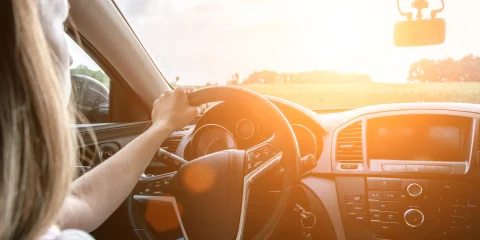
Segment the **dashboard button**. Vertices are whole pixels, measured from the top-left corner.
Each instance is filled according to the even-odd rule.
[[[382,170],[386,172],[406,172],[406,165],[404,164],[383,164],[382,166]]]
[[[388,190],[402,190],[402,183],[400,178],[367,178],[367,184],[369,189]]]
[[[367,216],[366,214],[350,213],[349,212],[349,216],[354,220],[357,222],[363,223],[367,221]]]
[[[390,234],[394,234],[400,232],[402,229],[400,224],[398,223],[393,223],[377,221],[371,221],[371,224],[375,232],[379,233]]]
[[[369,205],[370,209],[374,210],[385,211],[392,211],[397,212],[401,210],[402,205],[398,202],[379,201],[377,202],[369,202]]]
[[[426,168],[426,166],[424,165],[407,165],[407,172],[418,173],[424,173]]]
[[[369,217],[370,215],[370,220],[376,220],[384,222],[400,222],[402,221],[402,217],[400,213],[396,212],[370,212]]]
[[[448,226],[449,223],[448,218],[444,217],[436,216],[427,216],[426,219],[428,224],[432,226]]]
[[[341,164],[341,169],[358,169],[358,164]]]
[[[406,198],[406,194],[402,191],[384,191],[383,194],[383,200],[388,201],[401,201],[405,199]]]
[[[382,200],[382,191],[378,190],[369,190],[368,193],[368,200]]]
[[[423,190],[422,186],[417,183],[412,183],[408,185],[406,191],[407,189],[408,194],[412,197],[418,197],[422,194]]]
[[[476,202],[470,201],[467,206],[467,208],[468,216],[473,217],[477,216],[479,212],[478,204]]]
[[[370,212],[369,214],[370,220],[376,220],[381,221],[382,219],[382,212],[376,211],[378,212]]]
[[[448,166],[428,166],[427,164],[426,168],[426,172],[429,173],[446,174],[450,174],[452,170],[452,167]]]
[[[410,227],[414,227],[412,228],[418,227],[422,225],[425,219],[424,215],[420,210],[416,209],[410,209],[405,212],[404,217],[405,223]]]
[[[448,196],[447,201],[453,205],[460,206],[466,206],[467,202],[467,201],[466,197],[462,196],[452,196],[454,197],[449,197]]]
[[[452,227],[458,227],[463,228],[465,224],[465,219],[462,217],[454,217],[450,218],[449,226],[450,225]]]
[[[465,217],[466,213],[466,207],[460,206],[452,206],[451,209],[451,214],[452,216]]]
[[[382,221],[391,222],[400,222],[402,218],[401,219],[401,214],[397,212],[385,212],[383,213],[382,214]]]
[[[415,183],[421,186],[424,191],[426,192],[428,189],[428,182],[427,180],[415,179],[402,179],[402,190],[407,190],[407,188],[410,184]]]
[[[464,234],[461,228],[449,227],[451,228],[439,227],[431,227],[426,230],[426,231],[428,235],[428,239],[436,239],[440,240],[455,239],[465,239],[463,235]],[[475,239],[477,238],[473,238],[471,239]]]
[[[364,203],[365,201],[364,197],[365,198],[364,194],[353,194],[345,196],[347,204],[348,203]]]
[[[439,196],[443,196],[445,200],[454,196],[457,197],[462,197],[466,196],[468,188],[466,183],[453,181],[433,181],[429,183],[430,187],[430,190],[435,194]]]
[[[433,215],[436,216],[450,216],[451,210],[449,207],[437,206],[438,207],[433,207],[432,212]]]
[[[470,229],[479,229],[480,227],[480,223],[479,218],[475,218],[467,217],[465,225],[465,227],[467,230]]]
[[[350,203],[348,204],[347,205],[347,209],[348,213],[366,213],[366,207],[364,203]]]

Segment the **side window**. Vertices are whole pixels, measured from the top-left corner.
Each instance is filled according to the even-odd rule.
[[[110,110],[109,112],[110,89],[110,78],[105,73],[85,51],[74,41],[66,35],[67,43],[72,60],[70,68],[72,90],[71,103],[75,105],[77,112],[84,116],[89,123],[105,123],[109,122]],[[81,118],[77,118],[77,123],[82,123]]]

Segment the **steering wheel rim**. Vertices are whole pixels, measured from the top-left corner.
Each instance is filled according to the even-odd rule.
[[[195,209],[195,211],[209,203],[197,195],[188,192],[183,180],[186,172],[202,164],[215,162],[214,166],[226,164],[221,171],[228,171],[226,182],[229,188],[230,197],[238,196],[237,188],[241,187],[241,205],[235,200],[226,200],[225,206],[229,215],[228,218],[232,217],[232,221],[226,221],[226,215],[203,212],[207,217],[202,216],[203,220],[208,219],[212,222],[222,220],[222,226],[216,226],[222,230],[216,230],[212,226],[198,227],[193,222],[198,218],[187,215],[189,211],[185,210],[182,219],[187,235],[193,239],[201,238],[218,239],[243,239],[250,188],[253,182],[269,170],[281,163],[283,168],[281,184],[281,196],[268,220],[260,232],[252,238],[257,239],[264,239],[269,237],[274,230],[286,206],[289,195],[289,188],[298,182],[300,169],[300,152],[296,138],[290,124],[281,111],[265,97],[246,89],[233,86],[216,86],[199,89],[193,92],[189,96],[190,105],[199,105],[214,102],[233,102],[247,107],[254,111],[260,111],[263,116],[267,116],[275,132],[271,138],[247,150],[228,150],[212,154],[193,160],[183,166],[175,173],[174,180],[175,196],[179,202],[184,204],[185,209]],[[260,151],[265,151],[265,156],[270,156],[262,161],[255,161],[255,167],[250,168],[248,157]],[[240,210],[237,221],[233,219],[238,206]],[[240,173],[244,183],[239,185]],[[195,232],[195,236],[189,235],[189,230]],[[268,155],[266,150],[271,150],[271,156]],[[196,196],[199,201],[192,201]],[[238,227],[234,229],[236,222],[238,222]],[[218,171],[218,175],[225,174]],[[218,196],[217,192],[211,196]],[[236,183],[228,185],[231,181]],[[207,196],[207,200],[209,195],[201,194]],[[217,201],[222,203],[221,199]],[[215,201],[218,199],[210,199]]]

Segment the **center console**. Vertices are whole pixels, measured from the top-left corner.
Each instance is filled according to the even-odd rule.
[[[406,111],[397,114],[383,113],[361,117],[338,129],[334,134],[335,142],[333,146],[333,171],[337,174],[335,179],[341,215],[347,239],[363,240],[428,239],[480,239],[480,185],[476,184],[480,171],[480,148],[478,119],[463,113],[421,114]]]
[[[403,178],[355,177],[338,177],[336,182],[340,201],[340,206],[347,235],[347,239],[442,239],[477,239],[480,234],[480,192],[478,186],[465,181],[431,180]],[[348,233],[352,234],[349,238]]]

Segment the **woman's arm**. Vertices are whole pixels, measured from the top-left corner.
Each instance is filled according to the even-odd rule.
[[[73,182],[71,194],[67,197],[59,215],[58,224],[63,228],[73,228],[92,231],[98,227],[115,211],[131,192],[162,142],[175,130],[189,124],[200,112],[202,107],[193,107],[189,105],[187,96],[190,91],[184,88],[178,88],[173,91],[168,91],[154,102],[152,114],[152,126],[113,156]]]

